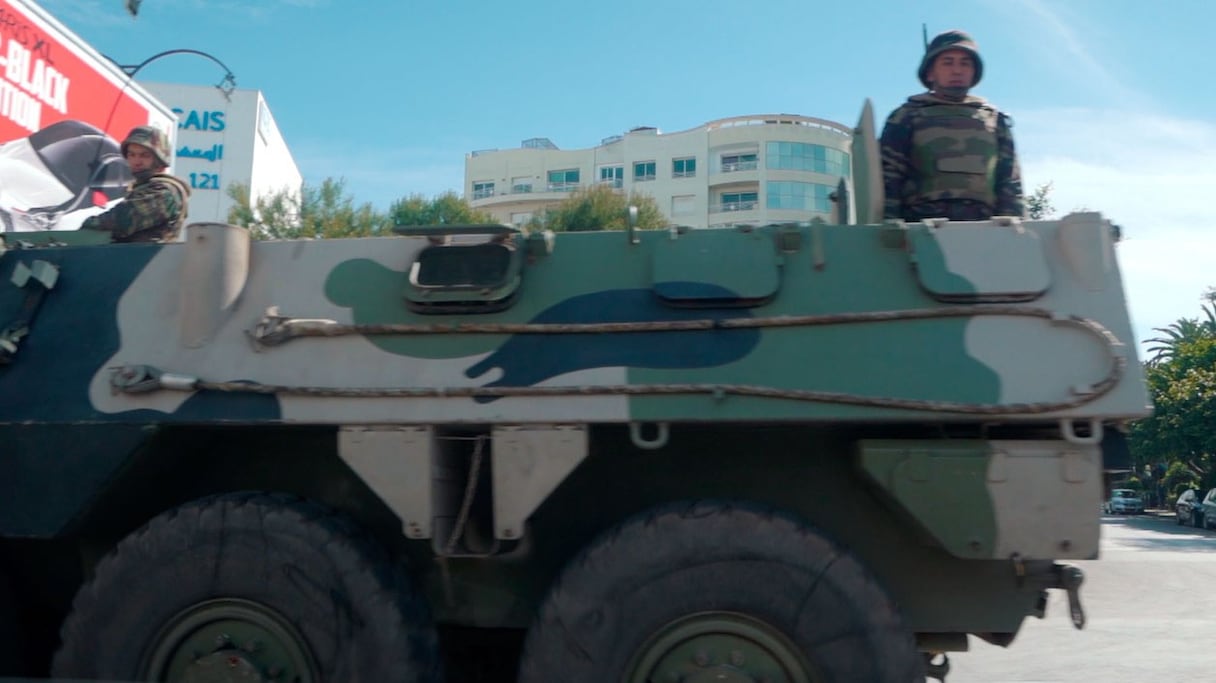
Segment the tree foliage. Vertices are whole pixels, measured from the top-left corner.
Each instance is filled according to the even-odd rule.
[[[388,216],[393,225],[410,226],[428,225],[493,223],[494,219],[489,213],[472,208],[469,203],[452,191],[448,191],[429,200],[421,194],[414,194],[396,201],[390,205]]]
[[[360,237],[382,234],[386,221],[384,215],[378,212],[368,203],[356,205],[352,197],[347,194],[344,181],[328,178],[315,188],[304,184],[298,194],[283,190],[259,198],[255,206],[251,206],[248,185],[235,184],[227,190],[235,202],[227,218],[230,223],[248,228],[256,239],[278,239]]]
[[[228,222],[248,228],[256,239],[279,239],[361,237],[387,234],[393,225],[414,225],[476,223],[493,222],[489,214],[472,209],[467,202],[453,192],[447,192],[430,199],[418,194],[409,195],[392,203],[387,214],[377,211],[368,203],[357,204],[346,191],[344,180],[326,179],[317,187],[304,185],[298,194],[285,190],[261,197],[251,206],[249,186],[240,184],[233,184],[227,192],[235,203],[228,213]]]
[[[1146,340],[1153,345],[1147,349],[1150,364],[1157,364],[1170,359],[1182,348],[1189,343],[1207,338],[1216,338],[1216,303],[1210,302],[1201,306],[1205,318],[1181,318],[1163,328],[1154,328],[1161,336]]]
[[[1026,199],[1026,204],[1027,216],[1033,220],[1037,220],[1049,218],[1054,215],[1055,209],[1050,196],[1053,189],[1053,182],[1049,181],[1037,186],[1033,192]]]
[[[1216,486],[1216,402],[1216,306],[1209,303],[1203,307],[1206,320],[1183,318],[1165,328],[1157,328],[1164,335],[1149,341],[1158,344],[1150,349],[1151,357],[1145,364],[1145,373],[1154,409],[1153,415],[1131,425],[1130,440],[1133,456],[1139,465],[1164,464],[1172,470],[1175,464],[1207,486]],[[1171,492],[1179,485],[1180,480],[1166,485]]]
[[[1190,469],[1186,463],[1175,461],[1169,465],[1162,480],[1163,487],[1170,498],[1175,499],[1185,490],[1199,488],[1201,482],[1197,473]]]
[[[626,196],[605,185],[599,185],[574,192],[557,206],[547,210],[543,222],[545,228],[556,231],[623,230],[628,226],[628,208],[632,205],[638,208],[637,228],[642,229],[664,228],[667,221],[654,198],[649,195],[635,192]]]

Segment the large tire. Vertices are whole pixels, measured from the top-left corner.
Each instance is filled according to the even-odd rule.
[[[371,681],[432,682],[439,676],[437,639],[424,603],[380,547],[348,521],[315,504],[284,496],[260,493],[239,493],[208,498],[168,511],[125,539],[99,563],[92,579],[81,589],[61,630],[62,644],[52,663],[52,676],[65,678],[158,681],[243,679],[309,682]]]
[[[550,592],[527,636],[521,662],[520,683],[634,683],[643,681],[722,680],[814,681],[820,683],[907,683],[924,680],[921,659],[893,601],[858,560],[809,527],[785,515],[746,504],[707,502],[666,506],[628,521],[595,542],[567,567]]]

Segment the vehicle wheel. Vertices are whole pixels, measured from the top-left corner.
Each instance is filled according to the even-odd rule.
[[[924,678],[921,659],[893,601],[855,557],[789,516],[745,504],[710,502],[665,506],[633,519],[604,536],[568,565],[545,601],[527,636],[521,662],[519,683],[563,681],[583,683],[643,683],[651,681],[751,681],[907,683]]]
[[[324,681],[388,681],[429,682],[438,679],[438,643],[424,603],[379,547],[354,525],[318,505],[287,496],[261,493],[242,493],[206,498],[164,513],[118,544],[98,565],[92,579],[81,589],[61,630],[62,644],[51,665],[54,678],[158,681],[225,680]]]

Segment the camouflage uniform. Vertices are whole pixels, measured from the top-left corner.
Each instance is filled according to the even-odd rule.
[[[168,242],[176,239],[187,215],[190,190],[183,181],[173,176],[154,169],[135,173],[135,180],[125,198],[110,210],[87,219],[82,224],[81,228],[111,232],[111,242],[121,243],[142,242]],[[140,144],[152,150],[162,169],[168,166],[169,146],[165,134],[153,128],[144,126],[133,129],[121,145],[124,157],[129,144]]]
[[[885,195],[884,218],[910,220],[939,217],[955,220],[984,220],[996,215],[1022,216],[1024,212],[1020,171],[1013,140],[1010,119],[981,97],[964,94],[933,91],[911,97],[888,117],[881,138],[881,147]],[[929,45],[919,70],[920,81],[927,87],[933,87],[927,77],[934,59],[946,50],[959,49],[970,53],[975,67],[973,86],[981,79],[983,67],[974,42],[962,31],[948,31],[935,38]]]

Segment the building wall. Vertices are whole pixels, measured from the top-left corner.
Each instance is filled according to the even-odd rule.
[[[594,148],[571,150],[530,146],[516,149],[476,151],[465,157],[465,195],[474,207],[490,212],[496,220],[519,225],[569,196],[569,192],[604,182],[624,193],[644,193],[653,196],[671,223],[693,227],[832,219],[836,208],[827,195],[835,191],[842,178],[852,185],[852,129],[830,121],[794,115],[757,115],[715,120],[694,129],[664,135],[655,128],[641,128],[607,138]]]
[[[260,198],[283,190],[298,196],[302,183],[302,176],[261,92],[256,90],[238,89],[226,95],[216,87],[163,83],[143,83],[144,87],[171,107],[178,116],[175,155],[172,172],[192,187],[188,222],[227,222],[229,209],[235,204],[227,190],[235,183],[249,185],[253,204]]]

